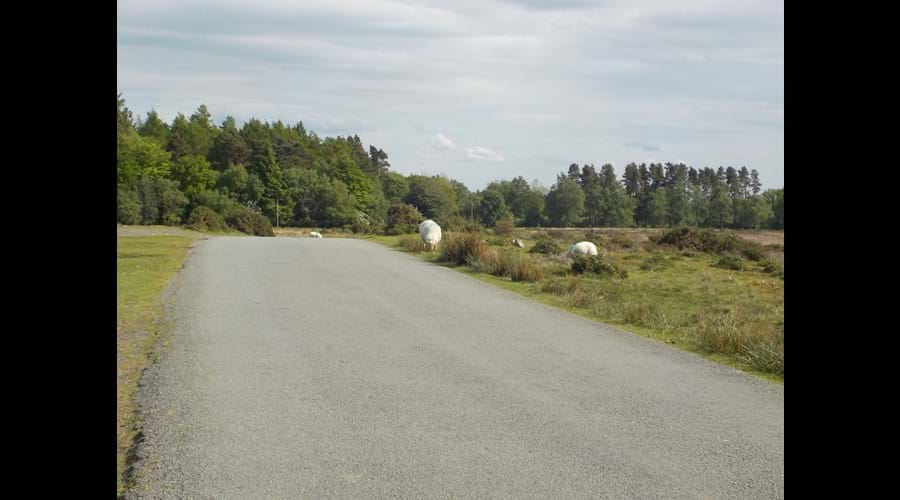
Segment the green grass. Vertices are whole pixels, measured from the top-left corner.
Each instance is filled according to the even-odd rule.
[[[544,278],[532,283],[512,281],[508,278],[473,271],[470,267],[439,263],[486,282],[546,304],[696,353],[708,359],[737,368],[770,381],[783,383],[783,343],[784,281],[768,273],[762,265],[747,265],[744,271],[717,268],[717,256],[698,252],[694,253],[662,248],[646,249],[639,245],[631,248],[608,248],[608,255],[616,265],[627,271],[627,279],[572,275],[567,264],[551,257],[537,257],[544,267]],[[366,238],[397,249],[397,236],[372,236]],[[416,254],[421,258],[436,263],[439,251]],[[535,243],[526,240],[526,247],[514,251],[525,253]],[[566,247],[574,241],[560,240],[561,246]],[[655,264],[664,261],[665,265],[647,265],[648,259]]]
[[[152,362],[153,347],[162,329],[161,321],[163,310],[161,294],[168,281],[179,271],[195,238],[183,236],[124,236],[117,238],[117,488],[120,496],[127,487],[130,463],[138,430],[137,406],[134,398],[142,371]]]

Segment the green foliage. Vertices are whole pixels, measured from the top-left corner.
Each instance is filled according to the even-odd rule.
[[[781,263],[769,258],[767,258],[761,261],[761,266],[762,270],[779,278],[783,280],[784,278],[784,267]]]
[[[566,227],[573,226],[580,222],[584,209],[585,196],[581,189],[575,181],[567,177],[560,175],[556,184],[547,196],[546,205],[547,215],[551,224],[555,226]]]
[[[555,240],[548,238],[542,238],[537,241],[528,252],[532,253],[536,253],[548,255],[559,255],[563,250]]]
[[[577,275],[588,273],[593,275],[606,277],[627,278],[627,271],[617,265],[607,255],[596,255],[594,256],[578,256],[574,258],[571,267],[572,272]]]
[[[426,219],[413,205],[399,203],[395,203],[388,209],[387,220],[386,234],[396,234],[413,233],[417,232],[419,224]]]
[[[217,175],[215,171],[211,169],[210,165],[204,157],[191,155],[179,158],[171,167],[171,178],[178,181],[182,189],[190,196],[195,193],[207,190],[215,186]]]
[[[408,179],[399,173],[393,172],[388,172],[381,177],[382,187],[385,198],[392,203],[397,203],[404,199],[408,194],[410,189]]]
[[[236,205],[228,209],[223,215],[227,226],[250,235],[274,237],[274,233],[270,220],[263,215],[245,206]]]
[[[689,225],[723,228],[783,228],[783,188],[762,192],[758,172],[746,168],[694,169],[681,164],[628,164],[620,182],[611,164],[603,165],[599,171],[592,165],[571,165],[549,192],[536,181],[530,184],[522,177],[492,182],[484,191],[472,192],[463,183],[440,176],[404,175],[389,170],[388,153],[370,144],[367,151],[358,135],[321,138],[298,123],[294,125],[250,119],[239,128],[231,116],[216,126],[204,104],[188,117],[181,113],[168,125],[153,109],[135,122],[120,93],[117,97],[117,185],[125,192],[136,189],[143,223],[174,222],[183,218],[176,209],[161,213],[158,189],[139,186],[143,177],[176,181],[178,190],[190,200],[190,207],[210,206],[211,192],[258,209],[270,219],[284,224],[341,227],[357,224],[359,230],[387,225],[389,207],[396,203],[408,203],[446,228],[475,228],[474,222],[462,223],[460,216],[492,226],[511,215],[516,226],[604,226],[609,227]],[[133,195],[122,195],[116,199],[124,208],[117,218],[134,220]],[[166,203],[176,205],[177,197],[167,187]],[[359,222],[359,212],[364,213],[370,224]],[[215,201],[217,208],[226,206],[224,198]]]
[[[117,222],[128,225],[140,224],[141,220],[141,208],[140,199],[136,190],[119,188],[117,192]]]
[[[650,271],[657,271],[669,268],[672,265],[670,260],[666,258],[663,254],[655,253],[644,259],[644,260],[639,267],[641,270]]]
[[[164,147],[168,142],[170,133],[168,125],[163,121],[159,117],[155,110],[152,110],[147,113],[147,118],[136,131],[143,137],[154,140],[160,147]]]
[[[404,201],[414,206],[427,218],[434,220],[440,224],[457,211],[456,199],[456,192],[452,184],[446,179],[437,176],[431,177],[413,175],[408,178],[409,182],[409,191]]]
[[[187,227],[197,231],[223,231],[227,229],[224,217],[210,208],[205,206],[198,206],[192,210],[188,220]]]
[[[135,186],[138,180],[144,175],[155,178],[163,178],[169,175],[171,166],[170,155],[155,142],[151,139],[142,137],[130,130],[119,137],[117,151],[117,170],[118,184],[130,188]]]
[[[476,210],[476,214],[482,223],[486,226],[494,226],[500,220],[509,217],[510,213],[505,204],[503,197],[498,190],[489,189],[482,193],[480,203]]]
[[[710,229],[703,229],[687,227],[679,227],[651,237],[651,241],[657,245],[672,246],[680,250],[689,249],[707,253],[722,254],[728,253],[742,255],[751,261],[762,261],[765,257],[765,249],[759,244],[739,238],[736,234],[730,231],[717,231]]]
[[[718,267],[724,269],[740,271],[744,269],[744,262],[742,258],[738,255],[729,253],[726,253],[719,258],[715,263],[715,267]]]

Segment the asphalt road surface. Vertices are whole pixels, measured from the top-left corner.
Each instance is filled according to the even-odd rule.
[[[157,364],[145,373],[139,395],[145,418],[144,440],[139,446],[131,498],[676,498],[784,498],[784,389],[656,342],[572,315],[370,242],[348,239],[217,237],[199,243],[171,287],[173,333]]]

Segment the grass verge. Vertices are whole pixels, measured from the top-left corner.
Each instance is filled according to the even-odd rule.
[[[518,281],[486,271],[489,266],[457,265],[439,262],[441,251],[416,253],[422,259],[451,268],[480,280],[555,307],[698,354],[707,359],[739,369],[772,382],[783,383],[783,345],[784,281],[772,275],[763,267],[749,265],[741,271],[715,267],[716,257],[709,254],[656,247],[642,244],[635,246],[607,246],[609,260],[628,274],[626,279],[589,275],[573,276],[564,257],[548,256],[537,261],[544,269],[542,277],[532,282]],[[398,249],[398,236],[368,236],[370,240]],[[502,249],[507,252],[527,252],[536,243],[533,238],[524,249]],[[564,235],[559,242],[564,249],[569,243]],[[486,252],[501,251],[498,247],[490,246]]]
[[[130,476],[132,455],[139,433],[135,395],[142,372],[152,361],[152,351],[161,329],[160,321],[163,313],[161,294],[168,281],[176,274],[183,264],[195,239],[190,236],[165,235],[161,236],[121,236],[117,238],[117,489],[120,496],[127,489]]]

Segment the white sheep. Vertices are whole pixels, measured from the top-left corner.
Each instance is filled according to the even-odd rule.
[[[437,245],[441,240],[442,234],[440,226],[432,220],[426,220],[420,224],[418,228],[420,236],[424,243],[427,250],[432,250],[436,249]]]
[[[323,236],[318,232],[310,232],[309,235],[309,237],[316,238],[323,238]]]
[[[569,253],[571,257],[580,256],[594,256],[598,255],[598,251],[596,246],[594,243],[587,241],[583,241],[572,245],[569,249]]]

